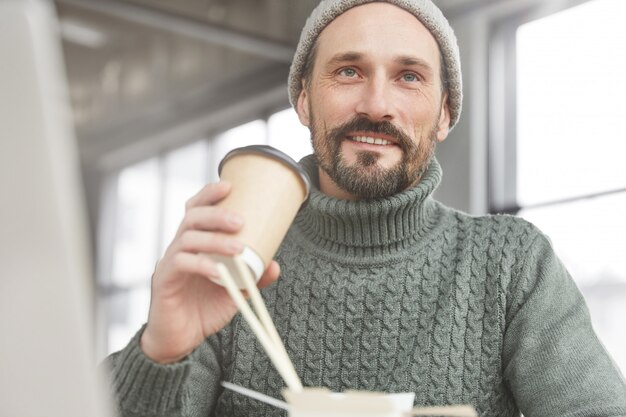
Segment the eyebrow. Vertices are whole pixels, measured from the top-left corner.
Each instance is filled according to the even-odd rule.
[[[417,66],[430,75],[434,74],[433,67],[428,62],[421,58],[407,55],[401,55],[394,59],[395,62],[403,66]],[[327,64],[327,67],[331,67],[342,64],[352,62],[357,62],[363,60],[365,54],[353,51],[349,51],[337,54],[330,59]]]
[[[328,61],[327,66],[332,66],[348,62],[353,62],[362,60],[364,54],[357,52],[353,52],[352,51],[348,52],[340,53],[335,55]]]
[[[433,67],[428,62],[423,59],[411,56],[401,56],[397,58],[396,57],[395,61],[400,64],[404,66],[416,66],[420,67],[430,75],[434,73]]]

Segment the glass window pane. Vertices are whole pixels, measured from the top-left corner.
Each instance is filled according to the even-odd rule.
[[[626,187],[626,174],[622,160],[626,152],[626,124],[620,122],[625,118],[623,101],[626,96],[626,55],[623,51],[626,44],[626,26],[623,22],[626,15],[626,0],[596,0],[520,26],[517,33],[517,101],[518,201],[521,206],[546,201]]]
[[[120,285],[128,285],[149,280],[153,272],[157,256],[160,191],[159,165],[158,159],[154,158],[121,170],[118,178],[117,207],[115,226],[113,254],[112,283]]]
[[[596,331],[622,370],[626,371],[626,332],[624,332],[623,318],[626,314],[626,263],[623,258],[626,252],[626,192],[598,198],[540,208],[523,210],[520,214],[543,230],[551,239],[557,253],[564,263],[581,289],[587,300]]]
[[[268,119],[268,133],[270,145],[279,149],[298,161],[303,157],[312,153],[312,149],[310,141],[310,134],[308,128],[301,124],[295,111],[291,108],[275,113]]]
[[[130,340],[147,320],[150,298],[150,288],[148,284],[146,286],[120,291],[107,296],[104,301],[107,320],[108,324],[107,345],[107,354],[117,351],[125,347]]]
[[[173,151],[167,154],[164,159],[164,194],[163,201],[164,209],[160,252],[163,253],[173,238],[184,215],[186,201],[195,194],[205,185],[208,175],[208,143],[205,139]]]
[[[226,154],[231,150],[235,148],[256,144],[267,144],[267,134],[265,121],[261,120],[257,120],[241,125],[229,130],[218,136],[210,144],[211,153],[210,157],[211,167],[209,174],[209,180],[212,182],[220,181],[217,170],[219,163]]]

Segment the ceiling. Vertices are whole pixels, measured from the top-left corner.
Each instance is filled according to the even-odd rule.
[[[274,86],[284,86],[290,61],[304,21],[319,0],[55,0],[60,19],[64,53],[70,88],[70,95],[78,136],[83,154],[93,157],[111,152],[129,142],[150,137],[157,132],[208,112],[214,111],[236,101],[243,101]],[[491,0],[434,0],[448,16],[464,13],[466,9]]]

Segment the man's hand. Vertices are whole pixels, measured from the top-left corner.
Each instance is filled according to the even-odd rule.
[[[225,255],[234,255],[243,251],[243,245],[228,235],[240,231],[244,220],[236,214],[214,206],[230,192],[230,184],[225,182],[209,184],[187,202],[185,215],[174,239],[157,265],[152,281],[151,301],[148,322],[140,340],[141,348],[148,357],[159,363],[171,363],[182,359],[190,353],[209,336],[217,332],[227,324],[237,312],[237,308],[225,289],[211,280],[219,278],[215,264],[205,253],[215,253]],[[276,280],[279,274],[279,265],[272,260],[258,285],[263,287]]]

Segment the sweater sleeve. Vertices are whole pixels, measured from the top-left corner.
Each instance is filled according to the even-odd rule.
[[[556,256],[548,239],[539,233],[530,249],[518,276],[512,278],[516,281],[512,297],[503,344],[503,369],[504,377],[517,402],[519,408],[526,417],[555,416],[568,417],[597,416],[626,416],[626,383],[595,334],[584,299],[568,272]]]
[[[185,359],[177,363],[164,365],[158,364],[146,357],[138,344],[143,327],[124,349],[109,356],[104,363],[111,376],[112,389],[119,417],[152,417],[161,416],[176,417],[209,416],[214,408],[220,389],[221,370],[218,357],[219,345],[217,336],[210,337]]]

